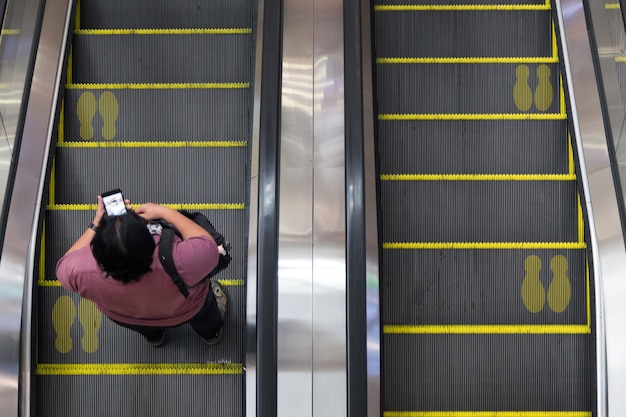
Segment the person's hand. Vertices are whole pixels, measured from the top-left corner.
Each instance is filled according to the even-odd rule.
[[[135,211],[136,213],[148,221],[159,219],[165,219],[165,212],[170,209],[164,206],[157,204],[148,202],[138,207]]]
[[[103,200],[102,198],[99,194],[97,197],[97,208],[96,212],[94,216],[93,223],[96,227],[99,227],[101,219],[105,213],[105,210]]]

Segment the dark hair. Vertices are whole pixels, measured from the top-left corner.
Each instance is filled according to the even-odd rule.
[[[127,214],[115,216],[104,215],[91,243],[91,250],[101,269],[114,279],[127,283],[131,281],[138,281],[143,274],[150,271],[155,245],[153,238],[146,226],[146,221],[133,211],[129,210]]]

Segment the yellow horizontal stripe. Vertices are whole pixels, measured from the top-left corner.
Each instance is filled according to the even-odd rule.
[[[383,181],[569,181],[577,179],[575,174],[381,174],[379,178]]]
[[[490,5],[486,4],[477,5],[467,4],[445,5],[376,5],[374,8],[375,11],[472,11],[476,10],[483,11],[495,11],[500,10],[504,11],[513,10],[550,10],[550,3],[545,4],[494,4]]]
[[[20,29],[2,29],[0,32],[1,35],[19,35],[20,33]]]
[[[131,90],[158,89],[243,89],[251,87],[249,83],[87,83],[75,84],[74,83],[65,85],[67,89],[86,90],[112,90],[127,89]]]
[[[591,411],[383,411],[383,417],[592,417]]]
[[[193,147],[247,147],[248,141],[68,141],[57,143],[57,147],[66,148],[170,148]]]
[[[79,29],[74,31],[74,34],[83,35],[191,35],[234,34],[252,34],[252,28],[185,28],[183,29]]]
[[[244,286],[244,280],[240,279],[218,279],[217,281],[224,286]],[[43,287],[60,287],[61,285],[58,280],[51,280],[39,279],[38,282],[38,286]]]
[[[432,57],[428,58],[424,57],[381,57],[376,59],[376,63],[381,64],[506,64],[535,63],[554,63],[558,62],[558,57],[550,57]]]
[[[615,63],[616,62],[621,62],[619,63],[626,62],[626,56],[618,56],[614,58]]]
[[[164,206],[179,210],[241,210],[245,208],[244,203],[213,203],[195,204],[161,204]],[[45,206],[47,210],[56,211],[74,211],[97,210],[97,204],[53,204]],[[132,207],[135,208],[141,204],[133,204]]]
[[[61,285],[59,281],[57,280],[51,280],[39,279],[38,282],[38,286],[43,287],[60,287]]]
[[[620,9],[620,4],[618,3],[608,3],[610,4],[605,4],[605,9]]]
[[[383,333],[388,334],[589,334],[591,331],[589,325],[383,325]]]
[[[236,363],[223,364],[211,363],[139,363],[116,363],[114,364],[38,364],[36,368],[37,375],[175,375],[212,375],[243,374],[243,369],[242,364]]]
[[[472,114],[467,113],[463,114],[378,114],[378,120],[452,120],[559,120],[567,118],[565,113],[519,113],[497,114]]]
[[[587,245],[583,242],[383,242],[383,249],[456,249],[460,250],[483,249],[487,250],[504,249],[520,249],[524,250],[531,249],[585,249]]]
[[[244,286],[244,280],[242,279],[220,279],[216,280],[222,285],[225,286]]]

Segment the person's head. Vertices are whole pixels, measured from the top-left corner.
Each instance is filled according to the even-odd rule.
[[[91,250],[101,269],[114,279],[124,282],[138,281],[143,274],[151,270],[151,266],[155,243],[146,226],[146,221],[130,209],[126,214],[118,216],[103,216],[91,244]]]

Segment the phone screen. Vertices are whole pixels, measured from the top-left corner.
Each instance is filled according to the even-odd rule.
[[[123,196],[121,190],[118,189],[110,191],[101,194],[106,211],[109,216],[117,216],[121,215],[126,214],[126,208]]]

